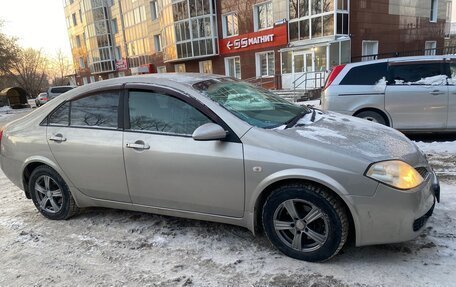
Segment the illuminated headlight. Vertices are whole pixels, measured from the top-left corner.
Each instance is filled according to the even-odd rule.
[[[366,176],[381,182],[399,189],[405,190],[414,188],[421,184],[423,180],[422,176],[411,166],[403,161],[395,160],[379,162],[370,166],[366,173]]]

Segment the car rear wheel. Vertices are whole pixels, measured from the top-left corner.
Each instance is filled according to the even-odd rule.
[[[327,260],[336,255],[343,246],[346,241],[348,233],[348,219],[343,205],[328,191],[320,187],[308,184],[294,184],[283,186],[273,191],[266,201],[263,208],[262,220],[264,229],[268,238],[273,245],[286,255],[297,259],[314,262],[318,262]]]
[[[380,113],[373,111],[364,111],[357,114],[356,113],[356,117],[362,118],[366,120],[384,125],[388,125],[386,120],[385,119]]]
[[[71,194],[67,185],[57,172],[47,166],[40,166],[35,169],[30,176],[29,185],[29,190],[33,201],[36,207],[41,214],[50,219],[57,220],[67,219],[75,215],[79,210]]]

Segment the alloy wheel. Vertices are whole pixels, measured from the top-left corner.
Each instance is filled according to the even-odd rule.
[[[328,230],[329,222],[326,215],[318,208],[313,204],[307,201],[299,199],[289,199],[278,206],[274,213],[274,230],[282,242],[295,250],[303,252],[311,252],[317,250],[322,247],[328,238]]]
[[[53,179],[49,176],[43,175],[36,180],[34,190],[35,188],[35,192],[36,198],[41,209],[47,212],[51,213],[55,213],[59,212],[62,208],[63,204],[63,200],[62,191],[58,183]]]

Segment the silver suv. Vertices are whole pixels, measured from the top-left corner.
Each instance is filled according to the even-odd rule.
[[[51,100],[63,93],[64,93],[75,88],[75,86],[54,86],[49,88],[47,92],[48,96],[48,100]]]
[[[431,131],[445,131],[456,130],[456,56],[424,56],[387,59],[336,66],[329,76],[323,92],[321,100],[323,110],[352,115],[408,132]]]

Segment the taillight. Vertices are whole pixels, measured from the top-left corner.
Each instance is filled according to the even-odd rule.
[[[334,67],[330,73],[323,89],[324,90],[328,88],[332,83],[334,80],[343,69],[345,67],[345,63],[344,65],[339,65]]]
[[[47,98],[42,98],[43,101],[47,101],[49,99]]]

